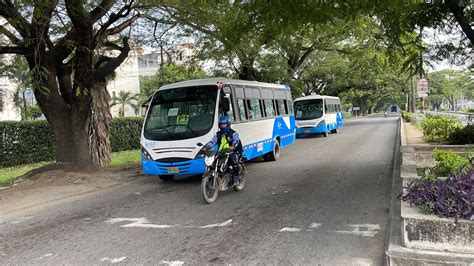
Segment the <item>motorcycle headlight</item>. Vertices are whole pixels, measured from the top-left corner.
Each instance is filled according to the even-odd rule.
[[[214,156],[209,156],[211,157],[205,157],[205,162],[206,166],[212,166],[213,163],[215,159],[214,160]]]

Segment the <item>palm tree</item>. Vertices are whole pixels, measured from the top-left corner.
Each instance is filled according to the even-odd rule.
[[[110,106],[112,107],[116,105],[119,105],[119,117],[124,117],[125,109],[126,105],[128,105],[133,108],[134,111],[137,116],[139,108],[138,99],[138,94],[134,94],[130,92],[124,91],[119,91],[117,96],[112,97],[112,101]]]

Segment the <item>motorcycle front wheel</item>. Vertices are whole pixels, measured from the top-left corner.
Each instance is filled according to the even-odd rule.
[[[218,190],[217,183],[216,181],[214,186],[214,178],[216,178],[209,174],[205,174],[203,177],[201,184],[202,193],[203,197],[206,202],[206,203],[210,204],[216,201],[218,196]]]

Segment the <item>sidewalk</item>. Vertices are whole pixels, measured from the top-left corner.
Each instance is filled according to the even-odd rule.
[[[58,203],[74,200],[80,197],[109,188],[121,185],[126,184],[143,176],[139,165],[132,165],[134,166],[106,169],[90,172],[66,172],[62,170],[49,171],[35,176],[34,179],[29,179],[19,182],[12,186],[0,189],[0,223],[6,220],[27,215],[31,213]]]
[[[409,145],[424,144],[428,144],[428,143],[424,141],[422,131],[410,123],[408,122],[403,122],[405,133],[405,139],[407,143],[405,144]]]

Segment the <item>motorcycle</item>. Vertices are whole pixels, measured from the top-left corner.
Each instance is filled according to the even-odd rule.
[[[388,115],[388,112],[386,110],[384,113],[384,114],[385,119]]]
[[[201,184],[201,188],[204,200],[209,204],[210,204],[216,201],[218,196],[218,191],[225,191],[231,187],[236,191],[240,191],[244,189],[246,178],[245,176],[246,170],[245,164],[243,162],[244,158],[239,157],[239,169],[240,181],[237,185],[233,183],[232,171],[233,172],[232,166],[229,163],[229,155],[234,151],[229,149],[224,149],[220,151],[216,151],[210,150],[206,152],[205,160],[206,168]],[[198,145],[203,146],[200,142]]]

